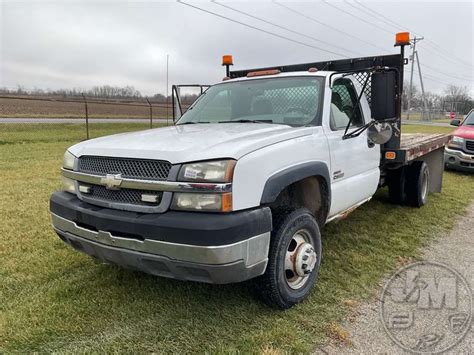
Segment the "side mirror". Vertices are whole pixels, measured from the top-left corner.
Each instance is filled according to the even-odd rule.
[[[397,80],[395,71],[389,71],[385,72],[376,72],[371,75],[371,108],[372,118],[377,121],[380,121],[396,117],[396,110],[397,88],[396,84]]]
[[[452,121],[451,119],[450,125],[455,126],[460,126],[461,122],[461,120],[459,119],[453,119]]]

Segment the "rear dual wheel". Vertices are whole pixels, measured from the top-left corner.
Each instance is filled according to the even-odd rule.
[[[321,260],[321,239],[318,225],[314,217],[307,209],[302,208],[293,211],[289,210],[276,211],[274,215],[274,230],[271,238],[269,254],[269,260],[265,274],[255,280],[256,289],[266,304],[275,308],[286,309],[300,302],[308,296],[317,279]]]
[[[416,161],[408,167],[406,178],[405,188],[406,194],[406,202],[410,205],[416,207],[420,207],[426,204],[429,191],[429,171],[428,167],[426,163],[422,161]]]
[[[389,199],[392,203],[399,204],[407,204],[416,207],[420,207],[426,204],[429,191],[429,169],[427,164],[422,161],[414,161],[411,165],[402,167],[398,169],[390,171],[388,178]]]

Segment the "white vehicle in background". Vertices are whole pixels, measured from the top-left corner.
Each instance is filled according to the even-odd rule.
[[[61,239],[76,249],[99,259],[165,277],[221,284],[252,279],[267,305],[288,308],[305,299],[316,281],[322,257],[320,230],[327,222],[341,218],[371,198],[378,188],[387,185],[392,202],[423,206],[429,191],[441,191],[444,146],[450,137],[442,135],[400,136],[400,101],[402,90],[404,57],[403,48],[410,41],[406,32],[396,38],[401,54],[274,67],[230,72],[227,66],[228,78],[206,90],[182,116],[179,94],[174,97],[175,116],[179,119],[174,126],[95,139],[72,146],[65,154],[62,172],[65,191],[53,193],[50,204],[53,226]],[[180,89],[176,85],[172,90],[176,95]],[[231,64],[227,56],[224,64]]]

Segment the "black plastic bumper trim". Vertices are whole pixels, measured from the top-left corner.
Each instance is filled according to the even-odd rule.
[[[270,209],[266,207],[224,214],[192,212],[170,211],[160,214],[153,214],[116,210],[89,204],[82,201],[72,194],[65,192],[56,192],[51,196],[50,203],[51,212],[61,217],[74,222],[86,228],[109,232],[113,234],[132,235],[138,238],[142,237],[149,239],[178,243],[208,246],[224,245],[234,243],[272,230],[272,218]]]

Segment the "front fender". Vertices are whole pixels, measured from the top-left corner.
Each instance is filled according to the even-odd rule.
[[[330,177],[327,165],[323,162],[307,162],[293,166],[292,166],[273,175],[268,179],[265,185],[261,199],[261,204],[266,204],[274,202],[280,193],[288,186],[296,182],[312,176],[317,176],[323,178],[328,188],[328,195],[329,201],[331,200]]]
[[[328,168],[330,164],[330,159],[327,139],[321,127],[312,127],[312,134],[280,142],[249,153],[238,160],[234,171],[233,188],[233,206],[235,210],[254,208],[275,198],[282,189],[289,184],[303,178],[314,175],[319,176],[327,182],[328,191],[331,187]]]

